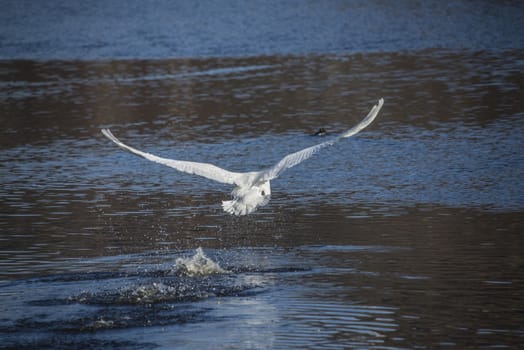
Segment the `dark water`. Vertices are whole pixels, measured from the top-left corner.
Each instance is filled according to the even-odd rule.
[[[146,6],[138,2],[84,2],[80,4],[43,2],[6,2],[1,16],[0,69],[0,348],[17,349],[115,348],[120,349],[268,348],[443,349],[523,348],[524,344],[524,214],[524,57],[520,2],[423,2],[341,2],[273,3],[273,7],[230,2],[222,7],[209,2],[190,5],[159,1]],[[238,218],[225,215],[219,203],[229,198],[230,187],[147,162],[121,151],[99,133],[107,126],[126,143],[158,155],[213,163],[235,171],[257,170],[272,164],[285,155],[324,140],[358,122],[381,96],[386,100],[378,119],[360,134],[333,146],[272,181],[272,201],[250,216]],[[327,128],[328,137],[309,136],[321,127]],[[60,13],[63,21],[50,20]]]

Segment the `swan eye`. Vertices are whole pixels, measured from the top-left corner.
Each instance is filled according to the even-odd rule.
[[[262,197],[263,196],[265,196],[265,192],[263,189],[261,192]]]

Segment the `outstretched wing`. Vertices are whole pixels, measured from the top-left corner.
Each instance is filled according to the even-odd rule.
[[[264,181],[273,179],[279,176],[284,171],[298,164],[307,159],[325,147],[332,145],[342,138],[346,138],[354,135],[366,127],[375,119],[383,105],[383,98],[381,98],[364,119],[360,123],[331,140],[309,147],[297,152],[287,155],[272,167],[264,171],[262,171],[259,180]]]
[[[147,159],[151,161],[165,165],[175,169],[179,171],[191,174],[195,174],[218,182],[232,184],[237,184],[238,180],[244,174],[240,173],[231,172],[211,164],[207,163],[202,163],[169,159],[156,156],[152,154],[141,151],[126,145],[114,136],[109,129],[102,129],[101,132],[108,138],[120,147],[132,153]]]

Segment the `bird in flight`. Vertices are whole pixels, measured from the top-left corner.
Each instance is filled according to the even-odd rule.
[[[148,160],[168,166],[182,172],[198,175],[219,182],[236,186],[231,193],[233,200],[222,201],[223,210],[230,214],[239,216],[253,213],[258,207],[266,205],[269,201],[271,193],[270,181],[276,178],[286,170],[304,161],[325,147],[333,145],[339,140],[353,136],[366,127],[375,119],[383,105],[382,97],[360,123],[332,139],[285,156],[278,162],[271,167],[260,171],[242,172],[232,172],[219,167],[212,164],[163,158],[138,150],[123,143],[113,135],[109,129],[101,129],[102,133],[121,148]]]

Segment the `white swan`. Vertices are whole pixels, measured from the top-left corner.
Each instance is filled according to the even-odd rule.
[[[271,193],[270,180],[277,178],[283,171],[296,165],[309,158],[323,148],[332,145],[341,139],[354,135],[366,127],[375,119],[383,105],[382,97],[364,119],[357,125],[341,134],[335,138],[288,155],[271,167],[264,170],[240,173],[226,170],[211,164],[162,158],[133,148],[124,144],[113,135],[109,129],[102,129],[101,132],[120,147],[130,152],[154,162],[168,166],[182,172],[199,175],[218,182],[236,185],[231,194],[234,199],[222,202],[223,211],[236,215],[245,215],[253,212],[260,206],[264,206],[269,202]]]

